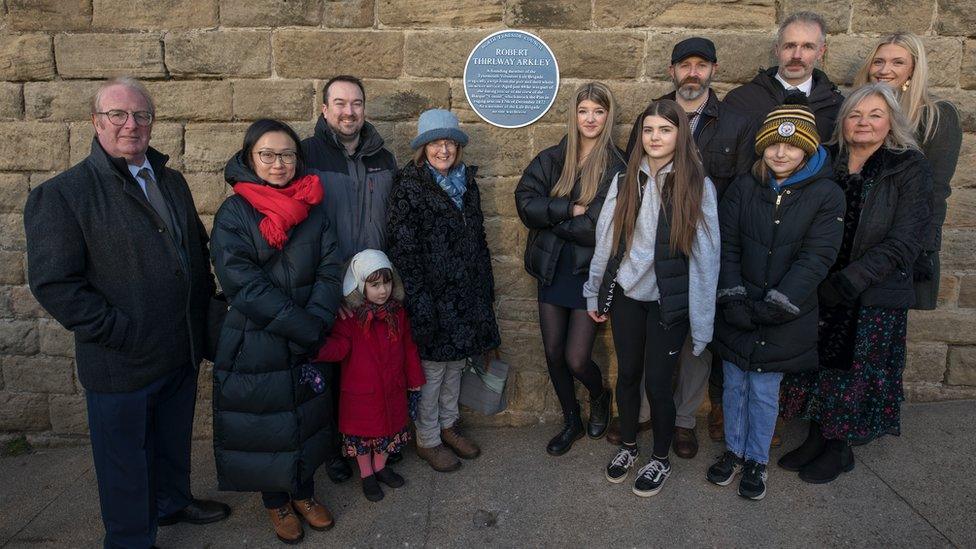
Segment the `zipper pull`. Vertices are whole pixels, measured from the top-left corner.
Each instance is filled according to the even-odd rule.
[[[777,194],[777,198],[775,204],[777,208],[781,203],[782,198],[782,194]]]

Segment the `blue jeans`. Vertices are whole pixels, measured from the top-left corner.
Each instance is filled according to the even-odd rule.
[[[753,460],[762,464],[767,464],[769,459],[769,448],[774,431],[778,412],[780,382],[784,375],[780,372],[766,372],[744,371],[732,363],[723,360],[724,381],[723,400],[724,426],[727,449],[745,460]]]

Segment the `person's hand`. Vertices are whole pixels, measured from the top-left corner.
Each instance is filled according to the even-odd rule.
[[[574,204],[572,208],[572,213],[573,217],[585,214],[587,210],[587,208],[578,204]]]
[[[338,312],[339,319],[344,320],[353,316],[353,312],[344,304],[340,304]]]
[[[601,323],[605,322],[608,318],[606,314],[599,315],[596,311],[587,311],[589,316],[593,321],[597,323]]]

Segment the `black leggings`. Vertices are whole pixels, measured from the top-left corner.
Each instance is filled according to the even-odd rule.
[[[618,292],[611,307],[612,330],[618,365],[616,394],[620,416],[621,440],[626,443],[636,442],[636,433],[641,402],[640,391],[641,378],[645,377],[645,387],[652,410],[653,450],[654,455],[662,458],[667,457],[673,434],[676,414],[672,390],[672,376],[680,357],[680,353],[689,329],[687,320],[669,328],[662,326],[659,303],[635,301]]]
[[[587,389],[592,400],[598,397],[603,393],[603,381],[601,372],[591,357],[597,325],[588,315],[585,310],[567,308],[556,305],[539,302],[540,324],[549,374],[561,407],[565,419],[569,419],[579,414],[573,378],[578,379]]]

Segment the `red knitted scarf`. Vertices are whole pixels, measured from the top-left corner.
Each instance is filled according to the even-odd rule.
[[[247,182],[236,183],[233,187],[234,192],[240,195],[257,210],[265,216],[259,223],[259,229],[270,246],[279,249],[283,248],[288,239],[288,231],[307,218],[310,209],[321,202],[325,196],[318,175],[308,175],[293,181],[289,186],[282,188]]]

